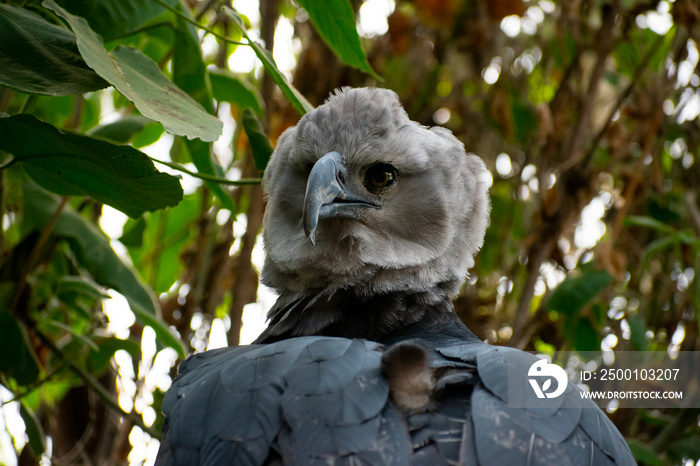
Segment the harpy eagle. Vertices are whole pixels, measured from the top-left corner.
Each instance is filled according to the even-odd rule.
[[[562,395],[542,405],[517,405],[512,398],[527,392],[527,370],[539,359],[525,352],[484,344],[458,318],[449,297],[457,293],[482,243],[490,211],[485,166],[477,156],[466,154],[463,146],[446,128],[426,128],[410,120],[393,92],[385,89],[343,89],[282,134],[263,178],[268,198],[263,237],[267,254],[261,280],[280,294],[269,314],[269,325],[253,345],[226,348],[193,355],[179,367],[179,374],[163,400],[164,434],[156,465],[167,465],[547,465],[627,465],[636,464],[620,432],[591,401],[582,401],[577,387],[569,383]],[[512,371],[524,377],[517,384]]]

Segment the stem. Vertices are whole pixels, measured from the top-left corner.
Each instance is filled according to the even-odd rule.
[[[187,22],[191,23],[196,27],[205,31],[208,33],[213,35],[222,41],[237,45],[250,45],[239,41],[232,40],[224,36],[219,34],[213,30],[199,23],[175,8],[172,7],[166,3],[162,0],[153,0],[157,3],[164,8],[170,11]]]
[[[174,162],[163,161],[145,154],[151,161],[164,165],[193,177],[212,182],[225,185],[243,186],[246,185],[259,185],[263,181],[259,178],[245,178],[237,180],[230,180],[212,175],[190,171],[182,165]],[[44,155],[36,155],[38,156],[26,157],[20,159],[16,158],[12,158],[7,162],[1,165],[0,166],[0,171],[8,168],[18,162],[29,160],[34,160],[49,157]]]
[[[151,427],[147,427],[140,416],[134,412],[126,412],[105,388],[91,375],[82,368],[73,363],[50,339],[37,330],[36,334],[48,348],[70,367],[70,368],[84,383],[96,393],[107,406],[118,413],[118,414],[132,422],[144,431],[154,438],[160,439],[162,436],[158,431]]]
[[[164,20],[155,23],[143,26],[131,31],[126,32],[120,36],[112,38],[113,41],[120,40],[125,38],[131,36],[154,29],[162,27],[167,27],[171,29],[175,29],[175,25],[170,21]]]
[[[64,369],[64,364],[59,364],[44,377],[41,379],[31,384],[22,392],[14,395],[15,396],[11,399],[3,402],[0,406],[4,406],[8,404],[19,400],[25,397],[38,388],[42,385],[48,382],[60,371]]]
[[[151,258],[149,270],[149,282],[152,288],[155,289],[157,284],[159,267],[161,256],[164,249],[163,247],[168,217],[168,210],[163,210],[158,212],[158,215],[155,234],[153,239],[153,243],[150,248],[153,252]]]
[[[260,185],[262,180],[258,178],[246,178],[238,180],[230,180],[202,173],[193,172],[178,163],[164,161],[148,156],[153,161],[165,165],[189,175],[200,179],[226,185],[234,185],[238,186],[247,185]],[[5,168],[5,166],[0,166],[0,169]]]

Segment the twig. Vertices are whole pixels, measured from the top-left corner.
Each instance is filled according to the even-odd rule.
[[[221,184],[238,186],[247,185],[257,185],[261,184],[262,180],[258,178],[245,178],[238,180],[230,180],[202,173],[193,172],[178,163],[164,161],[148,156],[153,161],[162,164],[196,178]],[[0,167],[1,170],[4,167]]]
[[[542,234],[546,239],[533,247],[528,255],[528,268],[529,272],[516,310],[511,341],[511,345],[518,348],[524,348],[530,338],[525,339],[525,329],[529,320],[528,316],[530,309],[530,304],[534,296],[534,290],[536,282],[540,275],[540,267],[550,255],[555,244],[555,240],[557,236],[558,226],[548,232],[546,228],[542,230]]]
[[[232,40],[199,23],[183,13],[172,7],[166,3],[162,0],[152,0],[154,1],[164,8],[165,8],[173,13],[177,16],[188,22],[198,28],[201,29],[223,41],[226,42],[237,45],[250,45],[250,44],[238,41]]]
[[[42,385],[48,382],[61,370],[65,367],[63,364],[59,364],[59,365],[49,372],[46,376],[41,379],[34,382],[28,386],[24,391],[20,393],[14,394],[13,398],[3,402],[0,406],[4,406],[10,403],[15,402],[25,397],[38,388]]]
[[[625,89],[620,95],[615,104],[606,118],[605,124],[597,134],[592,143],[589,150],[585,152],[581,151],[577,151],[577,153],[571,152],[572,156],[562,163],[557,169],[560,174],[572,168],[580,162],[591,157],[598,147],[601,140],[609,128],[615,116],[622,106],[625,100],[629,97],[639,81],[639,79],[634,79]],[[663,41],[664,37],[659,36],[636,69],[633,76],[640,76],[642,72],[647,66],[649,61]]]

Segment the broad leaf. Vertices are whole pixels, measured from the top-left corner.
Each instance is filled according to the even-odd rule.
[[[228,70],[210,69],[208,73],[209,80],[212,90],[213,97],[220,102],[228,102],[236,105],[241,108],[249,107],[256,113],[260,115],[263,111],[263,102],[262,97],[256,87],[243,78],[240,78]]]
[[[143,245],[143,241],[146,224],[147,223],[143,216],[135,220],[128,220],[123,229],[123,233],[119,240],[123,245],[129,248],[139,248]]]
[[[256,170],[264,171],[273,151],[272,145],[262,129],[262,126],[255,114],[249,107],[243,110],[242,120],[242,124],[249,141],[253,154]]]
[[[594,352],[600,350],[600,341],[598,333],[594,328],[590,320],[583,318],[577,322],[574,340],[574,348],[580,352]]]
[[[657,230],[666,233],[671,234],[675,234],[678,232],[674,228],[658,220],[651,217],[645,216],[629,216],[624,219],[624,225],[629,226],[638,226]]]
[[[109,85],[87,65],[79,53],[75,36],[67,29],[48,22],[38,15],[24,9],[0,3],[0,85],[23,92],[56,96],[63,95],[81,94],[103,88]]]
[[[62,8],[52,0],[45,0],[44,5],[68,21],[76,36],[79,50],[89,66],[110,83],[122,94],[136,105],[137,109],[145,116],[161,123],[168,132],[192,138],[199,138],[206,141],[214,141],[221,135],[223,124],[217,119],[208,113],[196,102],[176,86],[160,71],[155,63],[138,50],[130,47],[120,46],[110,52],[105,50],[102,38],[91,29],[84,18],[72,15]]]
[[[172,59],[173,81],[177,86],[189,95],[209,112],[213,112],[212,100],[206,80],[206,66],[203,60],[198,34],[194,26],[178,17]]]
[[[650,448],[639,441],[631,438],[628,442],[629,447],[635,459],[645,465],[652,466],[664,466],[666,463]]]
[[[175,45],[173,55],[173,79],[176,84],[209,111],[213,111],[212,99],[209,90],[206,74],[206,67],[203,60],[197,32],[192,25],[179,18],[175,38]],[[186,145],[192,161],[200,173],[217,176],[221,178],[225,177],[224,170],[212,156],[211,145],[198,140],[186,141]],[[208,187],[220,201],[223,207],[235,213],[235,206],[231,197],[218,183],[206,181]]]
[[[156,293],[167,292],[182,273],[181,257],[183,248],[195,235],[196,220],[200,213],[201,203],[201,194],[187,195],[178,206],[151,214],[139,219],[127,221],[124,228],[124,237],[120,240],[128,247],[128,251],[132,261],[141,273],[144,280],[150,284]]]
[[[636,351],[647,351],[646,331],[647,331],[645,320],[637,314],[633,314],[628,320],[630,328],[630,341]]]
[[[39,367],[24,327],[12,316],[5,310],[7,305],[5,303],[0,310],[0,327],[2,330],[2,338],[0,338],[0,372],[14,379],[21,385],[25,385],[31,383],[37,379],[39,375]]]
[[[84,17],[88,22],[93,30],[99,34],[107,41],[124,36],[134,31],[148,21],[163,13],[165,9],[153,0],[57,0],[58,4],[74,15]],[[163,0],[171,6],[178,5],[178,0]]]
[[[240,16],[233,10],[224,6],[223,11],[232,19],[234,23],[241,31],[243,35],[248,42],[248,45],[252,47],[256,55],[261,61],[265,69],[273,81],[280,89],[287,99],[301,116],[315,109],[296,88],[289,84],[284,76],[278,68],[272,56],[271,52],[263,48],[261,45],[250,39]]]
[[[88,278],[81,276],[62,276],[59,278],[55,293],[60,300],[65,302],[74,299],[75,296],[84,296],[92,300],[105,299],[110,299],[110,296],[103,291],[98,285]]]
[[[158,318],[155,301],[151,293],[132,270],[123,263],[112,249],[106,236],[71,208],[66,206],[54,226],[53,235],[67,239],[78,261],[90,274],[97,283],[115,290],[125,297],[132,311],[141,322],[154,328],[157,337],[162,343],[175,349],[181,357],[185,356],[184,345],[170,333],[164,323]],[[25,202],[24,223],[25,230],[42,230],[57,210],[59,203],[57,199],[28,180],[23,185],[23,193]]]
[[[592,270],[588,271],[577,277],[570,277],[565,280],[556,288],[547,302],[546,308],[550,310],[557,311],[570,316],[576,316],[585,305],[612,281],[612,277],[605,271]]]
[[[46,449],[44,432],[39,421],[33,412],[26,406],[24,402],[21,402],[19,411],[25,426],[25,432],[27,436],[29,444],[36,458],[40,457],[44,453]]]
[[[356,26],[354,11],[348,0],[327,0],[323,1],[311,0],[298,0],[299,5],[308,13],[309,18],[321,37],[334,53],[345,63],[368,73],[377,78],[381,79],[372,68],[368,61],[365,53],[362,48]]]
[[[114,122],[99,126],[90,131],[89,135],[111,140],[118,143],[128,143],[134,136],[145,128],[149,124],[158,125],[147,118],[140,115],[131,115]]]
[[[133,217],[138,217],[144,212],[175,205],[182,199],[182,188],[177,178],[158,171],[146,155],[129,146],[119,146],[85,136],[61,132],[51,125],[42,122],[27,113],[0,119],[0,149],[11,153],[24,167],[29,176],[44,188],[61,195],[88,195]]]

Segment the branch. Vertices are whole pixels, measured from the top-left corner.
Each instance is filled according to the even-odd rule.
[[[639,77],[647,67],[649,61],[659,47],[663,42],[664,36],[659,36],[654,43],[635,70],[634,75],[636,78],[626,88],[619,97],[606,119],[605,125],[603,126],[594,139],[590,149],[586,152],[579,152],[575,155],[572,151],[572,156],[561,164],[557,169],[560,174],[572,168],[580,162],[591,157],[598,147],[601,140],[609,128],[616,114],[620,109],[625,100],[629,97],[639,81]]]

